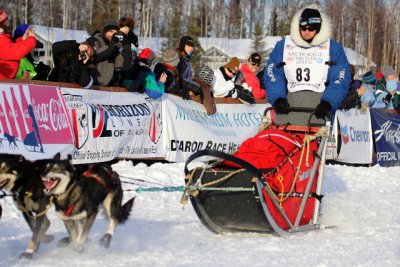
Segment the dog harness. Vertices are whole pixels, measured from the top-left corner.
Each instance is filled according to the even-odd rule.
[[[108,190],[107,186],[101,178],[96,175],[92,174],[91,171],[92,170],[94,165],[89,165],[88,169],[82,174],[85,177],[93,179],[101,185],[107,194],[109,192],[109,188]],[[110,178],[112,177],[110,172],[107,171],[107,173]]]

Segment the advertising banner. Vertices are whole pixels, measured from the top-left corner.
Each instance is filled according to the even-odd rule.
[[[187,101],[173,95],[169,95],[164,100],[162,113],[165,141],[166,159],[170,161],[179,162],[184,162],[190,155],[199,150],[207,149],[211,149],[229,153],[236,151],[241,143],[248,138],[253,136],[258,132],[266,105],[262,104],[249,105],[243,104],[218,104],[216,113],[210,116],[208,116],[203,105],[193,101]]]
[[[370,112],[357,109],[351,109],[348,111],[337,110],[337,119],[340,127],[341,139],[340,152],[336,161],[347,163],[362,164],[368,164],[372,163],[373,147],[372,131],[371,126]]]
[[[371,115],[372,125],[374,136],[376,148],[376,158],[379,165],[387,167],[396,166],[400,166],[400,115],[389,114],[389,113],[382,111],[371,109]]]
[[[69,152],[73,149],[73,135],[69,121],[64,101],[59,89],[55,86],[29,85],[0,83],[0,153],[22,155],[27,159],[32,161],[42,159],[52,158],[56,153],[60,152],[62,157],[66,157]]]
[[[70,89],[62,88],[62,92],[68,108],[70,118],[74,133],[75,145],[72,154],[73,163],[84,163],[108,161],[117,157],[128,158],[155,158],[164,157],[165,152],[162,145],[162,139],[161,101],[151,99],[145,94],[126,92],[110,92],[80,89]]]

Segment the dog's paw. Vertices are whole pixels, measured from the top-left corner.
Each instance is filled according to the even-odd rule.
[[[55,235],[43,235],[39,240],[39,242],[46,244],[50,243],[52,240],[53,242],[54,236]]]
[[[25,252],[24,252],[20,254],[19,258],[22,259],[32,259],[33,255],[33,253]]]
[[[82,245],[78,245],[74,246],[75,251],[79,253],[83,253],[84,251],[84,246]]]
[[[70,239],[69,237],[65,237],[61,239],[60,239],[57,244],[57,247],[65,247],[69,245],[70,243]]]
[[[105,247],[103,248],[108,248],[110,246],[111,238],[112,240],[112,235],[108,233],[106,233],[100,240],[99,242],[101,246]]]

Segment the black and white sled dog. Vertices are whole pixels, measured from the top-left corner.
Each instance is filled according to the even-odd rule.
[[[42,162],[39,161],[34,163],[26,160],[21,156],[1,154],[0,157],[0,189],[5,191],[13,196],[14,202],[16,206],[22,213],[32,232],[32,236],[25,251],[19,257],[30,259],[41,243],[48,243],[53,240],[53,236],[45,234],[51,224],[46,215],[46,213],[51,204],[50,197],[44,194],[44,189],[38,169]]]
[[[44,191],[46,195],[53,196],[53,201],[58,217],[63,220],[69,236],[62,239],[58,242],[58,246],[65,246],[71,243],[77,251],[82,251],[88,234],[93,224],[98,213],[101,203],[109,220],[108,230],[100,240],[100,245],[104,247],[108,248],[110,244],[112,236],[117,225],[125,222],[128,218],[134,202],[134,197],[122,205],[123,192],[118,174],[111,169],[111,167],[105,164],[95,164],[85,165],[82,171],[82,165],[76,166],[72,165],[70,159],[61,161],[59,153],[53,159],[48,162],[42,173],[42,181],[45,187]]]

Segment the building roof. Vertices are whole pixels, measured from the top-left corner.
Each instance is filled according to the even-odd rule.
[[[50,27],[37,25],[32,25],[32,27],[38,37],[39,38],[46,41],[50,41],[52,43],[65,40],[75,40],[79,43],[85,41],[89,36],[90,35],[86,31],[82,30],[78,30],[66,29],[64,37],[64,30],[61,28],[54,27],[51,29]]]

